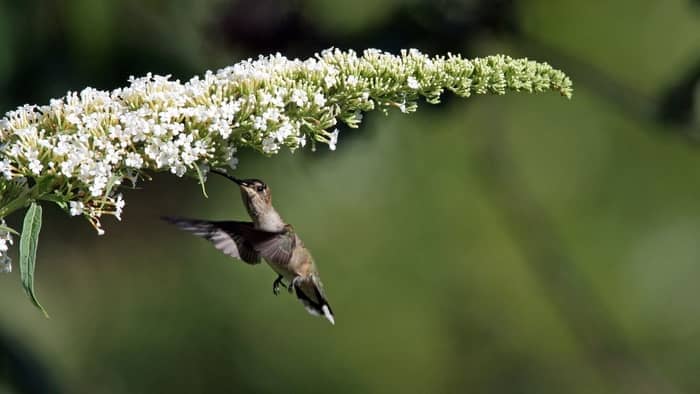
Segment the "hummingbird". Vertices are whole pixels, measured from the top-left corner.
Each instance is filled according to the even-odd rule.
[[[163,217],[162,219],[182,229],[211,242],[215,248],[227,255],[251,265],[259,264],[264,259],[277,275],[272,285],[273,294],[278,295],[282,286],[295,295],[310,314],[325,317],[331,324],[335,323],[334,315],[325,295],[324,288],[320,278],[318,269],[311,254],[291,225],[286,223],[272,205],[271,188],[260,179],[239,179],[224,172],[213,169],[209,171],[221,175],[234,182],[239,186],[243,202],[252,221],[214,221],[174,217]]]

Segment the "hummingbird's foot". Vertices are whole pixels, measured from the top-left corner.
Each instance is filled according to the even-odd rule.
[[[285,286],[286,287],[282,281],[283,280],[283,276],[282,275],[278,275],[278,276],[273,283],[273,293],[274,295],[278,295],[280,292],[280,288],[281,286]]]

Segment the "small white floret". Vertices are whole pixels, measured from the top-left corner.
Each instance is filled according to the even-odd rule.
[[[336,150],[336,146],[338,139],[339,131],[340,130],[336,129],[330,134],[330,138],[328,143],[329,147],[330,150],[334,151]]]

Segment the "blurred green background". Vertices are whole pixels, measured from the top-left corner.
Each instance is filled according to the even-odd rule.
[[[432,54],[458,52],[468,56],[502,53],[548,61],[571,74],[577,90],[571,102],[554,95],[448,98],[439,106],[422,105],[415,115],[370,113],[360,130],[342,130],[338,151],[285,153],[268,160],[243,151],[237,175],[262,178],[271,185],[279,211],[297,229],[318,260],[338,325],[308,315],[292,296],[271,294],[272,271],[231,261],[204,242],[167,226],[157,218],[165,214],[223,219],[246,217],[236,188],[222,179],[210,179],[208,200],[195,182],[162,175],[128,193],[123,223],[106,222],[107,236],[98,237],[87,223],[47,207],[37,265],[37,292],[53,318],[46,320],[23,296],[17,272],[0,276],[0,393],[205,393],[228,392],[281,393],[700,393],[700,203],[700,147],[697,140],[700,122],[700,3],[692,0],[619,0],[606,2],[571,0],[359,0],[349,1],[121,0],[7,1],[0,1],[0,114],[24,103],[40,103],[86,86],[109,89],[125,85],[128,76],[155,72],[185,79],[256,55],[279,51],[289,56],[306,57],[326,47],[386,49],[415,47]]]

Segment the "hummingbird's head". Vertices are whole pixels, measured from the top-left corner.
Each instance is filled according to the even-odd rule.
[[[269,187],[262,181],[258,179],[243,179],[236,182],[240,188],[242,197],[245,203],[247,209],[251,217],[257,217],[271,207],[271,192]]]
[[[240,189],[241,195],[247,210],[252,219],[258,223],[268,224],[272,227],[279,227],[284,225],[276,212],[272,206],[271,199],[271,190],[262,180],[256,179],[240,179],[219,170],[212,169],[211,172],[221,175],[238,184]]]

